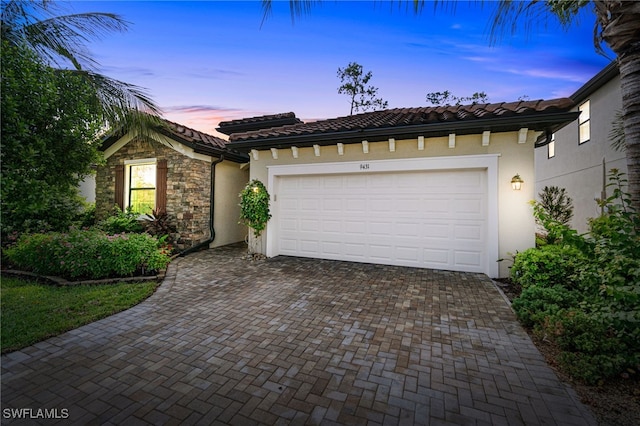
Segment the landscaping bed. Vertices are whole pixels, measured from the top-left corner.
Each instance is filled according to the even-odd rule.
[[[596,385],[590,386],[572,379],[559,368],[558,358],[559,352],[557,347],[534,334],[531,329],[525,328],[536,346],[545,358],[547,363],[553,368],[560,379],[571,386],[576,392],[584,404],[589,406],[601,426],[635,426],[640,425],[640,374],[635,374],[628,378],[621,377],[610,379]],[[495,282],[508,299],[512,301],[521,294],[522,289],[509,279],[500,279]]]

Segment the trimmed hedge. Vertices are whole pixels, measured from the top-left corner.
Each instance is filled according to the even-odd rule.
[[[73,230],[67,233],[48,233],[23,235],[15,245],[6,249],[5,254],[10,261],[20,268],[44,275],[57,276],[72,280],[83,279],[97,279],[113,277],[124,277],[136,275],[149,275],[166,268],[171,258],[158,239],[147,234],[124,234],[110,235],[98,230]]]

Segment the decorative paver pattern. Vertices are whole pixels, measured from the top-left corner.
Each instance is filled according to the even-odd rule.
[[[244,249],[236,245],[200,252],[173,262],[161,287],[151,298],[131,309],[2,357],[2,424],[53,424],[57,421],[38,419],[19,421],[5,416],[5,409],[68,409],[68,418],[56,420],[61,424],[207,424],[256,425],[260,424],[367,425],[425,424],[434,425],[595,425],[593,417],[546,364],[493,282],[484,275],[410,268],[284,257],[254,261],[243,258]]]

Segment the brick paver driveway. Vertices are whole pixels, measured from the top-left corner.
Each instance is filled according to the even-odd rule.
[[[243,248],[230,246],[188,256],[173,263],[162,286],[151,298],[134,308],[20,351],[2,357],[2,423],[10,423],[6,409],[32,408],[35,417],[40,409],[54,409],[60,423],[93,424],[426,424],[541,424],[576,425],[593,424],[593,418],[546,364],[491,281],[482,275],[352,263],[289,258],[254,261],[243,259]]]

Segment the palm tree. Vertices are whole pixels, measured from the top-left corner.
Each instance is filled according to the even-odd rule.
[[[96,72],[97,63],[91,56],[87,48],[87,43],[108,33],[127,30],[127,23],[120,16],[109,13],[88,13],[60,15],[56,13],[59,9],[59,5],[50,0],[33,1],[15,0],[3,0],[0,22],[2,40],[35,53],[37,58],[50,67],[82,76],[95,91],[96,99],[101,108],[106,126],[112,129],[145,131],[157,123],[160,110],[142,88],[137,86],[113,79]]]
[[[594,43],[597,51],[602,52],[602,41],[615,53],[620,74],[622,98],[622,117],[627,157],[629,190],[634,208],[640,212],[640,1],[604,0],[533,0],[529,1],[511,0],[500,0],[496,3],[496,8],[491,29],[491,39],[495,42],[507,29],[514,33],[518,24],[524,24],[526,29],[549,18],[557,18],[563,26],[569,26],[582,8],[591,7],[595,16]],[[289,0],[292,19],[296,16],[309,13],[312,7],[319,0]],[[424,0],[415,0],[403,3],[412,4],[415,13],[421,13],[426,3]],[[262,0],[264,21],[271,13],[272,0]],[[449,2],[434,0],[432,3],[445,5]]]
[[[622,130],[627,161],[629,190],[633,205],[636,211],[640,212],[640,2],[634,1],[604,0],[552,0],[524,2],[509,0],[501,0],[495,12],[491,35],[494,41],[506,28],[514,32],[518,22],[532,23],[543,22],[549,16],[557,18],[563,26],[568,27],[582,8],[591,7],[596,17],[594,32],[594,44],[597,51],[603,53],[602,42],[606,43],[615,54],[620,74],[622,101]]]

